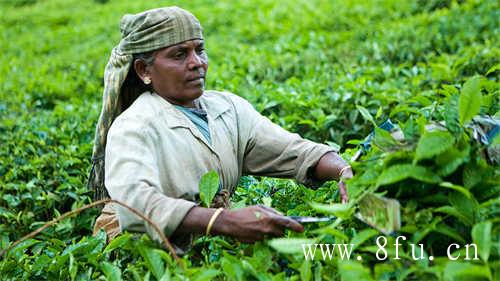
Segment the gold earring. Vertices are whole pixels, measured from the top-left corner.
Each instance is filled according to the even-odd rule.
[[[151,83],[151,79],[149,77],[145,77],[144,80],[144,84],[149,85]]]

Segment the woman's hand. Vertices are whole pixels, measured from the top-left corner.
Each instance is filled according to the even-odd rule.
[[[229,236],[233,237],[242,242],[251,243],[265,239],[268,236],[274,237],[283,236],[286,228],[290,229],[297,232],[303,232],[304,230],[303,226],[294,220],[284,216],[275,210],[265,206],[259,205],[233,210],[224,210],[217,218],[212,229],[212,233]]]

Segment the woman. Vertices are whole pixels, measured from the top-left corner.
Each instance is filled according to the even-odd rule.
[[[125,15],[120,23],[122,38],[118,46],[114,48],[105,71],[105,85],[103,107],[97,128],[93,158],[94,163],[89,183],[100,191],[104,185],[111,197],[139,210],[163,229],[176,245],[186,247],[192,234],[217,234],[231,236],[241,241],[252,242],[264,239],[264,235],[281,236],[286,228],[299,232],[304,230],[301,225],[270,208],[262,206],[252,206],[236,210],[197,207],[198,185],[201,176],[212,170],[216,170],[221,180],[219,196],[225,202],[238,183],[239,177],[245,174],[281,177],[292,177],[304,184],[353,176],[350,167],[328,146],[311,142],[286,131],[259,114],[248,102],[234,94],[204,90],[208,64],[200,22],[191,14],[177,6],[150,10],[136,15]],[[147,224],[124,208],[107,205],[96,223],[96,229],[104,228],[111,238],[122,230],[146,231],[153,239],[159,240],[159,235]]]

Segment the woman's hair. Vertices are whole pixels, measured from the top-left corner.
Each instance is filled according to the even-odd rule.
[[[132,64],[125,80],[121,88],[121,94],[120,92],[122,102],[121,106],[122,112],[126,109],[136,100],[138,96],[144,92],[153,90],[151,85],[146,85],[140,78],[136,72],[132,62]],[[154,55],[155,51],[149,51],[149,52],[133,54],[133,63],[137,60],[141,60],[148,66],[154,64]]]

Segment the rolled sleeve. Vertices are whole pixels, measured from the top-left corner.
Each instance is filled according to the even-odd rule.
[[[334,149],[326,145],[313,142],[302,138],[297,134],[289,132],[277,125],[273,123],[267,118],[258,113],[250,104],[240,98],[236,100],[240,105],[239,119],[240,135],[245,139],[239,140],[244,144],[243,173],[247,174],[278,177],[294,178],[299,182],[303,184],[310,185],[316,183],[312,176],[311,170],[315,167],[322,156]]]
[[[174,232],[190,209],[196,205],[194,202],[170,197],[164,194],[163,188],[160,182],[157,161],[154,151],[152,136],[148,131],[148,127],[136,120],[126,119],[128,120],[116,120],[108,134],[105,160],[105,185],[111,198],[122,202],[136,209],[156,224],[164,231],[165,235],[169,236]],[[161,241],[160,236],[152,226],[122,206],[115,206],[118,214],[121,230],[146,231],[154,240]]]

